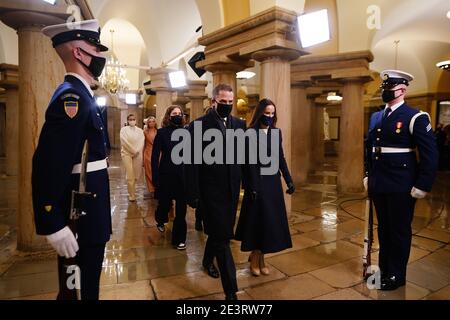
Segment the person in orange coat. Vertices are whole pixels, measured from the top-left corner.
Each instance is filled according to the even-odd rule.
[[[151,161],[151,157],[152,153],[154,140],[157,132],[157,128],[156,117],[151,116],[146,119],[146,125],[144,128],[145,141],[144,152],[144,168],[147,188],[150,193],[152,197],[154,196],[155,188],[153,184],[152,177]]]

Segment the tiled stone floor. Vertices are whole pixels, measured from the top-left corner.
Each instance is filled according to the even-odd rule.
[[[247,254],[240,252],[239,242],[232,241],[232,251],[236,261],[239,289],[238,297],[243,300],[258,299],[323,299],[344,300],[389,299],[450,299],[450,173],[440,173],[431,196],[425,200],[418,201],[413,227],[415,233],[408,272],[408,282],[406,286],[393,292],[381,292],[368,289],[361,279],[362,267],[361,261],[363,237],[364,195],[345,195],[336,193],[336,159],[327,159],[327,164],[310,176],[308,185],[298,190],[293,196],[289,220],[294,248],[279,253],[268,255],[267,260],[271,272],[269,276],[253,277],[248,270]],[[107,246],[101,281],[101,299],[224,299],[220,281],[210,278],[202,271],[201,262],[206,235],[193,229],[194,213],[190,208],[188,214],[188,249],[183,252],[173,249],[170,244],[170,226],[164,235],[156,231],[154,217],[155,201],[144,199],[144,183],[139,186],[137,203],[128,203],[124,173],[117,151],[112,156],[110,171],[112,203],[113,235]],[[0,299],[55,299],[57,287],[56,260],[52,251],[29,255],[15,251],[16,233],[17,184],[13,178],[0,175]],[[373,260],[376,264],[378,246],[375,232]],[[4,168],[4,159],[0,159],[0,173]]]

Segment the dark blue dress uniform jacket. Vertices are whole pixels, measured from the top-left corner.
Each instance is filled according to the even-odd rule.
[[[71,201],[71,190],[78,190],[80,174],[72,174],[73,165],[80,163],[83,146],[86,139],[89,143],[88,162],[101,160],[106,158],[105,140],[105,130],[96,102],[82,82],[74,76],[66,75],[65,80],[57,89],[51,100],[45,116],[45,121],[33,159],[32,182],[32,190],[36,229],[39,235],[48,235],[56,232],[67,226],[69,217]],[[86,215],[81,217],[78,223],[78,241],[80,245],[87,244],[100,244],[108,241],[112,232],[111,219],[109,181],[107,169],[87,173],[86,191],[94,193],[96,197],[87,201],[86,206]]]
[[[223,164],[207,164],[203,160],[201,164],[193,164],[185,166],[186,192],[188,203],[194,199],[200,199],[204,221],[205,233],[219,240],[228,240],[234,238],[234,228],[240,191],[242,173],[242,169],[241,165],[237,163],[237,146],[235,145],[234,155],[235,159],[234,164],[226,164],[226,155],[229,151],[225,149],[223,153]],[[246,122],[230,115],[227,119],[226,128],[216,112],[213,110],[210,112],[190,123],[189,131],[194,142],[194,129],[195,123],[201,123],[202,127],[202,137],[207,130],[212,129],[217,129],[221,131],[223,135],[223,141],[226,141],[226,129],[246,129]],[[201,150],[203,155],[204,150],[212,143],[208,141],[203,141]],[[194,150],[190,155],[194,157]]]
[[[175,130],[187,130],[185,129],[169,125],[169,126],[158,129],[153,145],[151,161],[153,182],[157,190],[158,198],[180,199],[185,197],[184,193],[185,189],[184,184],[184,173],[182,164],[174,164],[171,157],[173,148],[180,142],[171,140],[172,134]]]
[[[368,138],[366,142],[367,165],[366,169],[369,173],[369,191],[376,193],[394,193],[405,192],[409,193],[413,186],[425,192],[431,191],[432,186],[436,173],[438,161],[438,154],[435,139],[428,116],[424,113],[416,118],[412,136],[409,129],[411,120],[419,111],[403,104],[393,112],[382,122],[382,118],[384,110],[374,113],[370,120]],[[413,149],[417,147],[419,156],[418,160],[415,152],[403,153],[386,153],[378,154],[373,151],[373,147],[409,148]]]

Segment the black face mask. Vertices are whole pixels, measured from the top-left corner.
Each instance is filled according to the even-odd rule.
[[[218,114],[221,118],[225,118],[229,116],[232,110],[233,106],[233,104],[224,104],[217,102],[216,110]]]
[[[98,78],[101,75],[106,63],[106,58],[102,57],[95,56],[87,52],[81,48],[79,49],[92,58],[90,63],[89,66],[87,65],[79,59],[77,59],[82,65],[88,69],[93,76],[94,78]]]
[[[272,126],[273,122],[273,117],[265,116],[267,115],[262,115],[260,119],[261,124],[263,124],[265,126],[270,126],[268,127]]]
[[[177,126],[181,126],[183,121],[183,116],[181,115],[170,116],[170,121],[173,125]]]
[[[382,98],[383,102],[388,103],[396,99],[395,92],[403,89],[391,90],[383,89],[382,96]]]

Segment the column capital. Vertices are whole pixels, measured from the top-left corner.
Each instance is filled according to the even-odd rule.
[[[197,99],[201,99],[202,100],[207,98],[208,97],[205,91],[208,84],[208,81],[196,80],[188,80],[188,89],[186,94],[185,95],[191,100]]]
[[[373,80],[372,76],[366,75],[365,76],[357,77],[349,77],[340,79],[339,82],[345,85],[345,84],[354,83],[358,83],[362,85],[366,84],[365,83],[373,81]]]
[[[49,25],[60,24],[66,22],[73,12],[68,11],[69,6],[68,1],[58,1],[53,5],[40,1],[18,0],[3,0],[0,10],[0,20],[10,27],[16,30],[19,30],[25,27],[29,27],[33,26],[40,29]],[[85,19],[93,19],[93,15],[86,0],[75,0],[71,2],[77,6],[78,6],[81,17]]]
[[[0,64],[0,86],[6,89],[18,89],[19,81],[19,73],[18,66],[9,64]]]
[[[236,61],[229,59],[220,59],[223,61],[219,61],[212,63],[208,62],[207,60],[201,61],[197,63],[197,67],[201,67],[208,71],[212,73],[221,72],[237,73],[238,72],[254,66],[254,62],[250,61]]]
[[[291,88],[300,88],[305,89],[312,86],[312,82],[310,81],[299,81],[291,83]]]
[[[185,105],[190,102],[190,99],[185,95],[186,93],[186,91],[177,91],[175,95],[175,97],[173,97],[173,103],[174,105],[178,105],[183,107],[187,106]]]
[[[252,54],[252,58],[258,61],[263,63],[270,60],[274,60],[291,61],[298,59],[302,54],[300,50],[285,48],[277,48],[275,49],[268,49],[262,50],[255,52]]]

